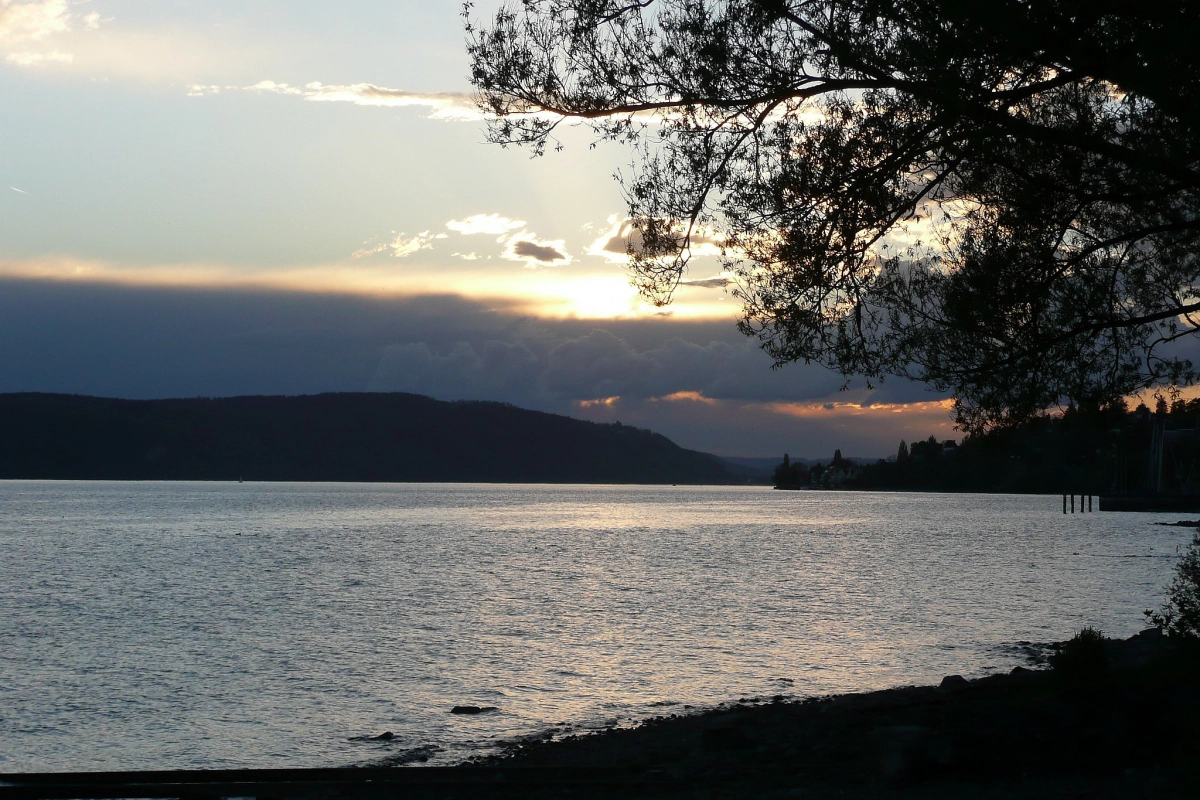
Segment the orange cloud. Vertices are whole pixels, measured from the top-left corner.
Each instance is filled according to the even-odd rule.
[[[717,404],[717,400],[704,396],[701,392],[695,391],[680,391],[659,397],[649,398],[649,402],[657,402],[661,401],[672,402],[688,401],[689,402],[697,402],[707,404]]]
[[[877,415],[902,413],[917,414],[947,414],[953,407],[953,402],[950,398],[942,400],[900,404],[884,403],[829,402],[823,403],[787,403],[781,402],[760,404],[767,410],[784,415],[805,418],[828,416],[832,414],[848,414],[854,416]]]
[[[612,396],[610,397],[575,401],[580,408],[613,407],[621,399],[620,396]]]

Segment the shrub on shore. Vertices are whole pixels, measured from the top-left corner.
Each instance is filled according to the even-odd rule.
[[[1148,610],[1144,613],[1150,623],[1169,636],[1190,639],[1200,638],[1200,533],[1196,533],[1176,566],[1174,579],[1167,588],[1167,600],[1159,611]]]
[[[1050,657],[1050,663],[1056,673],[1069,678],[1084,678],[1094,676],[1104,672],[1108,666],[1105,650],[1105,637],[1100,630],[1085,626],[1069,640],[1064,642],[1059,652]]]

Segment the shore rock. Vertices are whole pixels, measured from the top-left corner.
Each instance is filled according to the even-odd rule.
[[[497,707],[492,706],[459,705],[453,707],[449,713],[459,715],[476,715],[497,710]]]

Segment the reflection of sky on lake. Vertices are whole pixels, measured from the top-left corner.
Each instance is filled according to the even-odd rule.
[[[9,483],[0,484],[7,522],[0,537],[0,674],[8,708],[0,724],[0,770],[323,765],[371,762],[426,744],[443,747],[434,764],[480,752],[498,739],[560,727],[580,729],[751,696],[804,695],[936,681],[949,672],[975,675],[1019,664],[1012,642],[1061,640],[1086,623],[1123,637],[1141,628],[1141,610],[1157,604],[1185,530],[1148,525],[1158,515],[1062,515],[1059,498],[776,491],[755,488]],[[460,702],[499,708],[477,718],[447,714]],[[390,743],[351,740],[385,730],[398,734]]]

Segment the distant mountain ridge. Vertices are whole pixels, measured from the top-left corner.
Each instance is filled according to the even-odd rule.
[[[474,401],[445,402],[419,395],[396,393],[339,393],[292,396],[132,400],[56,394],[0,394],[0,478],[156,480],[346,481],[381,482],[742,483],[717,456],[681,448],[661,434],[629,426],[589,422],[494,402]]]

